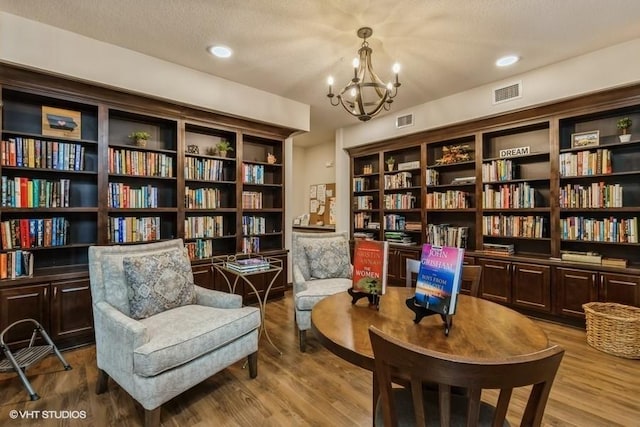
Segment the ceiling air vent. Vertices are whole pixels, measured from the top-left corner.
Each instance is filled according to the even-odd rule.
[[[413,113],[412,113],[405,115],[396,117],[396,128],[402,128],[406,127],[411,126],[414,124],[413,115]]]
[[[493,104],[496,104],[509,101],[515,99],[521,98],[522,94],[522,81],[510,85],[494,89],[493,94]]]

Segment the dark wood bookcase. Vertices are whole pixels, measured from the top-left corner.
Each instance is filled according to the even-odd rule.
[[[284,295],[287,283],[287,252],[284,246],[284,141],[294,130],[226,116],[221,114],[4,65],[0,65],[2,160],[0,165],[3,187],[0,223],[19,227],[27,223],[25,243],[1,246],[0,255],[19,250],[32,252],[34,261],[34,275],[0,280],[0,330],[19,318],[32,317],[41,322],[60,346],[68,347],[93,341],[91,298],[88,277],[88,249],[90,245],[130,244],[182,237],[192,259],[195,280],[199,285],[227,291],[226,283],[215,276],[211,257],[242,252],[275,257],[282,260],[285,268],[270,292],[270,298]],[[43,131],[43,107],[67,110],[79,123],[80,133],[54,137]],[[129,136],[138,130],[149,133],[150,137],[144,146],[137,145]],[[47,164],[46,154],[55,150],[60,149],[60,165]],[[8,339],[13,343],[24,343],[31,331],[23,330]],[[254,283],[259,293],[264,293],[271,279],[266,275]],[[249,303],[256,299],[252,291],[239,286],[236,291]],[[212,149],[224,139],[233,148],[223,155]],[[260,171],[256,181],[245,179],[245,169]],[[16,200],[15,189],[27,189],[32,196]],[[243,222],[250,217],[262,228],[245,229]],[[48,233],[55,234],[55,246],[41,238]],[[63,193],[53,205],[50,201],[55,182],[55,195]],[[53,224],[56,230],[48,231],[45,224]],[[38,223],[42,228],[38,241]]]
[[[385,196],[397,190],[385,189],[385,178],[397,172],[384,171],[389,156],[420,160],[420,169],[413,174],[420,177],[408,190],[420,196],[420,210],[405,213],[421,219],[421,227],[414,245],[391,245],[389,260],[389,284],[404,286],[404,263],[407,258],[420,259],[420,243],[432,241],[434,230],[441,233],[448,228],[467,228],[465,263],[483,265],[482,297],[511,306],[527,314],[579,325],[584,323],[583,302],[607,301],[640,306],[640,246],[636,224],[640,213],[640,85],[611,90],[449,126],[350,149],[352,186],[352,234],[354,238],[385,239]],[[628,260],[628,267],[561,261],[563,251],[597,252],[604,258],[622,258]],[[620,142],[616,121],[627,116],[633,121],[631,141]],[[496,255],[485,251],[487,244],[513,245],[514,255]],[[442,160],[454,146],[465,146],[467,157],[450,163]],[[597,143],[578,143],[580,134],[597,132]],[[367,228],[369,221],[380,222],[380,231]]]

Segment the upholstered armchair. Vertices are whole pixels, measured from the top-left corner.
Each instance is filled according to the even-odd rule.
[[[292,237],[292,254],[293,288],[295,311],[295,319],[299,334],[299,345],[302,352],[306,351],[306,332],[311,326],[311,310],[316,303],[328,296],[345,291],[351,287],[351,273],[350,250],[347,232],[319,233],[305,233],[293,232]]]
[[[145,408],[145,426],[159,426],[161,405],[230,365],[248,356],[250,378],[257,376],[257,357],[260,314],[258,308],[242,307],[241,296],[206,289],[194,285],[190,263],[181,239],[155,243],[120,246],[94,246],[89,248],[89,266],[95,328],[98,377],[96,390],[98,394],[106,392],[109,376]]]

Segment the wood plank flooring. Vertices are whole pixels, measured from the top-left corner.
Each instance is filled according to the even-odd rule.
[[[307,353],[299,353],[290,291],[285,298],[269,303],[267,309],[267,327],[273,340],[285,353],[280,357],[263,336],[261,343],[257,378],[252,381],[240,362],[217,374],[163,406],[161,420],[163,426],[332,426],[371,426],[371,373],[342,360],[324,349],[310,333]],[[27,372],[33,386],[42,398],[32,403],[16,374],[0,374],[0,426],[143,426],[143,409],[111,380],[108,392],[99,396],[94,393],[96,379],[95,348],[90,346],[63,353],[73,370],[65,372],[55,356],[50,356]],[[640,427],[640,361],[618,358],[598,351],[586,345],[585,331],[540,321],[551,342],[564,346],[566,352],[551,393],[543,426],[613,426]],[[517,395],[508,419],[517,426],[522,409],[524,390]],[[11,410],[28,411],[14,420],[10,418]],[[484,397],[489,401],[495,398],[495,393],[487,393]],[[70,415],[80,416],[84,418],[69,419]],[[60,411],[79,411],[74,414]]]

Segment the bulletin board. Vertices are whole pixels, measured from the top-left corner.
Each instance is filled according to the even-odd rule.
[[[315,184],[310,186],[309,203],[309,210],[310,216],[309,225],[331,225],[335,225],[335,200],[336,192],[335,183],[330,183],[326,184]]]

